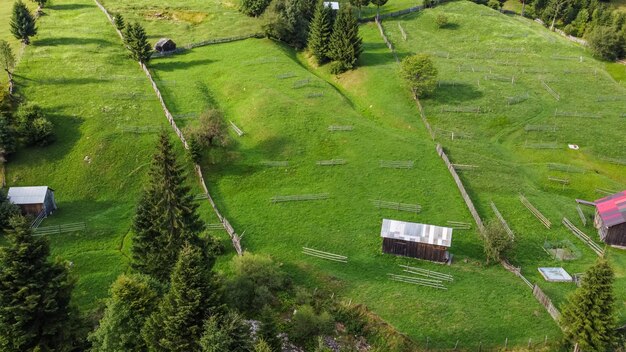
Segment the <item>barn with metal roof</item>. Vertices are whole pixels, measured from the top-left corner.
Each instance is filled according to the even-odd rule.
[[[612,245],[626,246],[626,191],[623,191],[595,201],[596,213],[594,223],[602,240],[606,243]]]
[[[57,207],[54,196],[54,190],[46,186],[33,186],[29,187],[13,187],[9,188],[8,195],[9,200],[20,208],[23,214],[28,215],[38,216],[43,212],[45,217],[49,215],[58,208]]]
[[[383,219],[381,231],[381,236],[383,239],[382,250],[385,253],[422,259],[439,262],[448,262],[450,259],[450,255],[447,249],[451,246],[453,229],[446,227],[387,219]]]

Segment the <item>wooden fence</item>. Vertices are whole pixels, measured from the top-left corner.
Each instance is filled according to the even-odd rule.
[[[160,53],[156,52],[152,54],[152,58],[164,57],[185,52],[194,48],[217,44],[227,43],[232,42],[244,40],[254,38],[264,38],[265,34],[260,33],[237,36],[212,39],[200,42],[193,43],[187,44],[181,47],[171,51],[167,52]]]
[[[378,19],[382,19],[396,17],[407,14],[419,11],[423,9],[424,7],[420,5],[420,6],[411,7],[409,8],[393,12],[376,16],[363,18],[358,21],[363,22],[370,22],[375,21]]]
[[[201,167],[196,163],[194,167],[196,174],[199,178],[200,184],[208,199],[215,213],[229,235],[236,251],[239,256],[243,255],[243,252],[240,241],[240,236],[235,231],[230,223],[219,211],[207,188],[202,172]],[[188,144],[182,132],[178,127],[172,115],[164,101],[161,93],[148,68],[143,63],[139,62],[139,64],[149,80],[155,92],[167,119],[173,129],[183,144],[184,148],[188,150],[189,148]],[[123,34],[115,27],[113,18],[102,4],[97,0],[93,0],[96,4],[107,17],[109,21],[123,41]]]
[[[86,225],[83,221],[79,223],[72,223],[60,225],[41,227],[34,229],[34,236],[39,236],[65,233],[74,232],[84,231],[86,229]]]
[[[559,322],[561,315],[559,311],[554,305],[549,297],[535,284],[533,287],[533,294],[536,299],[543,305],[551,316],[555,321]]]
[[[440,144],[437,144],[436,148],[438,155],[442,158],[453,178],[468,208],[477,225],[478,228],[481,235],[484,233],[484,226],[482,220],[479,215],[461,180],[445,152]]]
[[[375,22],[386,45],[392,53],[393,54],[396,61],[396,62],[400,62],[400,61],[391,42],[389,40],[385,34],[381,22],[377,17],[375,21]]]

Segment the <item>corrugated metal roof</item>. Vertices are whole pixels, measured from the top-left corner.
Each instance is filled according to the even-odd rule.
[[[626,222],[626,191],[622,191],[622,192],[614,194],[604,198],[595,201],[598,212],[605,225],[609,227],[621,224]]]
[[[383,219],[381,233],[381,237],[422,243],[441,246],[450,247],[451,245],[452,235],[453,229],[451,228],[425,224],[406,222],[395,220]]]
[[[39,204],[44,203],[45,198],[49,187],[45,186],[34,186],[32,187],[10,187],[8,193],[8,197],[12,203],[17,204]]]

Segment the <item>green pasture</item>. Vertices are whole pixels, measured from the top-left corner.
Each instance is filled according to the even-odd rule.
[[[144,26],[151,42],[155,42],[164,37],[171,38],[180,46],[212,39],[259,33],[263,22],[259,19],[246,16],[238,11],[239,5],[239,0],[193,0],[189,1],[181,0],[156,1],[144,0],[103,0],[102,3],[111,14],[121,13],[127,22],[138,21]]]
[[[147,181],[146,175],[155,145],[158,131],[162,128],[170,129],[146,77],[136,63],[129,59],[117,35],[100,10],[89,0],[55,0],[38,23],[39,33],[26,49],[15,75],[18,92],[32,102],[41,105],[55,125],[56,142],[45,148],[27,148],[11,156],[7,165],[7,186],[47,185],[54,189],[59,209],[41,224],[41,227],[85,221],[87,228],[84,232],[50,236],[53,255],[72,262],[79,279],[75,294],[76,301],[82,309],[88,309],[97,305],[99,299],[107,295],[109,285],[127,267],[131,220],[140,191]],[[152,128],[154,132],[138,134],[125,131],[136,127]],[[209,207],[203,204],[202,212],[208,222],[215,222]],[[181,145],[172,132],[172,139],[177,147]],[[193,179],[194,192],[202,192]],[[179,148],[182,162],[184,152]]]
[[[605,196],[607,191],[620,191],[626,187],[626,142],[624,138],[626,89],[616,81],[624,77],[623,66],[615,64],[607,65],[592,58],[587,51],[527,19],[505,16],[486,7],[467,2],[455,2],[429,10],[384,23],[385,30],[401,57],[414,53],[430,53],[439,71],[440,86],[432,97],[421,100],[427,115],[436,133],[436,140],[445,147],[454,163],[476,165],[474,170],[460,173],[482,217],[489,219],[495,217],[489,203],[493,201],[516,233],[517,247],[511,259],[531,281],[538,282],[558,305],[575,286],[571,284],[551,284],[545,282],[536,269],[541,266],[562,266],[571,274],[583,272],[597,256],[560,223],[564,215],[600,244],[599,238],[592,224],[593,209],[583,207],[588,223],[584,228],[577,213],[575,199],[595,200]],[[569,240],[583,253],[579,260],[562,262],[553,260],[542,248],[544,240]],[[609,256],[616,270],[620,321],[626,321],[624,262],[625,252],[608,248]],[[554,224],[549,231],[523,206],[518,197],[521,192]],[[452,23],[446,28],[437,28],[434,19],[438,13],[445,13]],[[480,108],[480,113],[454,112]],[[577,144],[580,150],[571,150],[567,144]],[[400,25],[408,35],[406,40],[401,36]]]
[[[451,348],[459,338],[461,348],[477,348],[480,342],[491,346],[503,343],[505,338],[517,344],[544,340],[555,341],[559,330],[522,282],[499,266],[485,266],[480,242],[475,231],[456,231],[453,243],[454,264],[450,267],[381,254],[380,226],[382,218],[388,218],[445,225],[447,221],[472,221],[449,175],[419,119],[417,109],[406,90],[395,77],[395,64],[378,37],[370,35],[375,27],[367,24],[362,68],[347,74],[355,85],[345,90],[324,73],[307,69],[306,57],[269,40],[250,40],[195,49],[187,53],[152,61],[151,66],[166,101],[174,114],[196,114],[209,107],[217,107],[225,112],[226,117],[246,133],[242,138],[231,132],[231,144],[223,150],[210,151],[203,166],[210,190],[224,214],[243,237],[244,249],[271,254],[280,261],[296,281],[310,286],[331,285],[343,298],[366,304],[383,318],[421,343],[429,339],[431,348]],[[446,291],[393,282],[388,279],[387,273],[401,273],[398,264],[408,264],[452,274],[456,278]],[[423,205],[423,211],[418,214],[376,209],[371,202],[376,199]],[[301,254],[302,246],[348,256],[348,264],[329,262]],[[271,204],[274,195],[329,194],[328,200]],[[416,163],[413,169],[388,169],[380,167],[380,160],[411,160]],[[344,158],[346,165],[318,166],[317,161]],[[330,125],[353,126],[353,131],[329,132]],[[288,167],[266,167],[263,161],[288,161]],[[197,123],[192,117],[180,121],[189,126]]]

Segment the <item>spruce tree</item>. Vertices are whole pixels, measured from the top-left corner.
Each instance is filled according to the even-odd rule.
[[[48,243],[45,238],[33,236],[29,222],[23,217],[19,216],[11,219],[11,229],[7,235],[7,246],[0,249],[0,351],[29,351],[36,349],[43,351],[69,351],[75,344],[75,323],[78,318],[76,310],[69,305],[74,282],[66,265],[59,263],[53,263],[48,260],[50,252]]]
[[[264,340],[269,346],[273,351],[282,351],[282,343],[281,339],[278,335],[279,333],[277,320],[275,315],[273,311],[266,305],[261,312],[260,319],[259,317],[260,324],[259,328],[257,332],[257,336]]]
[[[615,347],[616,339],[615,330],[616,326],[615,307],[615,297],[613,291],[614,273],[608,262],[603,258],[599,258],[597,262],[585,272],[581,286],[570,296],[562,311],[561,325],[564,329],[564,339],[567,344],[573,345],[577,343],[581,351],[594,352],[612,351]]]
[[[122,15],[118,13],[118,14],[115,15],[113,20],[114,24],[114,25],[119,31],[123,31],[125,27],[126,26],[125,21]]]
[[[36,35],[37,31],[34,19],[27,7],[21,0],[17,0],[14,4],[13,8],[12,17],[10,22],[10,26],[11,32],[15,37],[17,39],[21,40],[24,44],[28,45],[30,42],[30,37]]]
[[[357,20],[349,7],[344,7],[339,12],[335,21],[332,34],[330,39],[328,55],[334,62],[330,70],[334,73],[340,73],[353,68],[362,52],[362,40],[359,35],[359,29]]]
[[[157,311],[150,316],[143,329],[142,334],[150,351],[178,351],[183,352],[200,350],[200,340],[204,327],[204,323],[210,316],[222,314],[222,308],[217,279],[208,266],[201,249],[186,243],[180,252],[180,256],[172,273],[170,283],[170,289],[161,302]]]
[[[4,190],[0,189],[0,235],[9,228],[9,220],[13,217],[19,215],[19,208],[9,201],[6,194]],[[2,131],[2,124],[4,119],[0,114],[0,141],[2,141],[3,134]],[[0,156],[2,156],[2,145],[0,145]]]
[[[48,1],[49,0],[32,0],[36,3],[37,3],[40,8],[44,8],[44,7]]]
[[[133,23],[129,23],[126,27],[124,34],[124,38],[126,46],[130,50],[131,54],[130,53],[131,58],[144,64],[145,64],[150,60],[152,53],[152,49],[149,43],[148,44],[147,36],[143,27],[137,22]]]
[[[254,346],[251,335],[250,325],[236,312],[229,312],[225,317],[212,317],[207,321],[200,343],[203,352],[220,352],[224,351],[235,352],[254,352]]]
[[[321,0],[317,6],[312,20],[310,26],[308,42],[308,48],[316,59],[318,64],[323,64],[329,60],[328,54],[330,38],[332,33],[333,25],[333,10],[329,6],[325,6]]]
[[[133,226],[135,234],[132,249],[132,267],[142,273],[150,275],[162,282],[167,281],[174,266],[181,248],[186,241],[204,248],[204,243],[197,237],[203,230],[204,226],[197,213],[197,205],[194,201],[189,187],[185,185],[185,176],[181,165],[177,163],[175,153],[165,129],[160,135],[157,151],[153,157],[153,161],[149,173],[150,180],[138,206]]]
[[[159,298],[159,284],[153,279],[143,274],[135,274],[131,275],[122,275],[111,285],[111,296],[107,301],[106,309],[97,329],[88,337],[92,345],[92,352],[146,351],[147,347],[143,339],[137,337],[141,335],[141,330],[147,318],[155,311]]]

